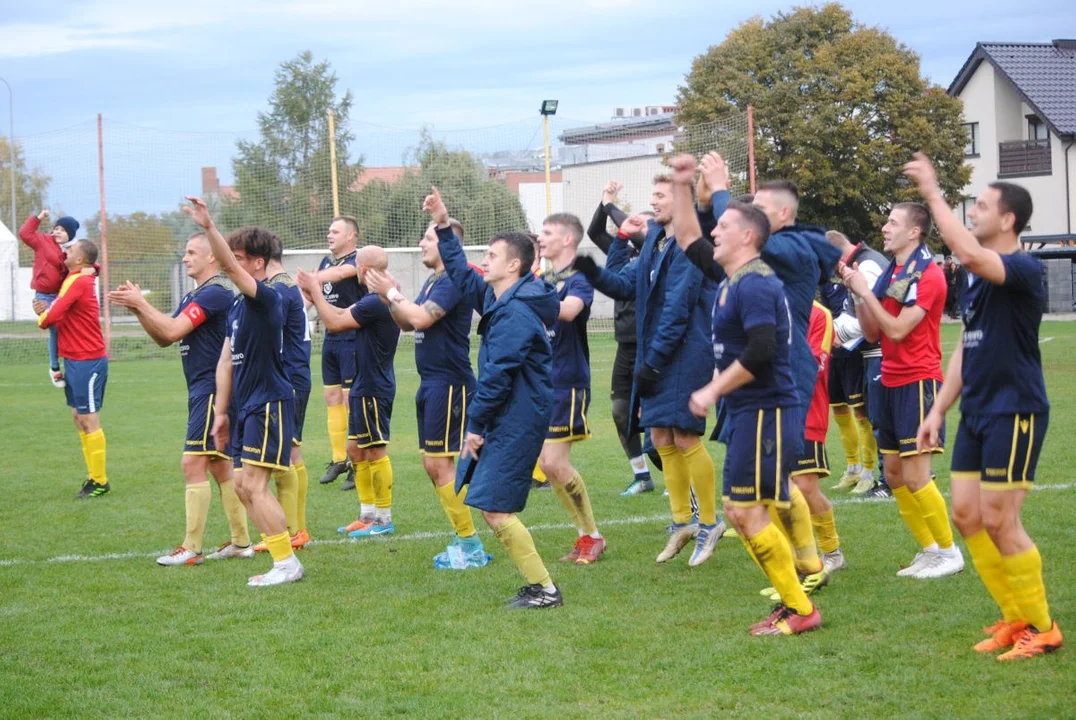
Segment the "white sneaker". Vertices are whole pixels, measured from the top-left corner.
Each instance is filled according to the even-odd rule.
[[[698,523],[689,523],[673,530],[663,550],[656,558],[656,562],[661,563],[666,562],[674,557],[698,534],[699,528]]]
[[[723,536],[726,529],[725,523],[721,519],[711,528],[700,525],[696,539],[696,544],[688,563],[690,567],[696,567],[706,562],[713,554],[717,543]]]
[[[156,563],[161,566],[201,565],[204,560],[203,553],[196,553],[187,549],[182,546],[178,546],[174,551],[169,554],[157,558]]]
[[[251,577],[248,581],[248,587],[260,587],[277,585],[295,582],[302,579],[304,575],[304,566],[293,556],[291,561],[286,561],[280,564],[274,564],[270,571],[264,574]]]
[[[955,545],[947,550],[939,551],[933,554],[929,562],[913,575],[918,579],[934,579],[956,574],[963,570],[965,564],[961,551]]]
[[[54,387],[62,389],[66,387],[66,385],[63,372],[59,370],[53,370],[49,367],[49,377],[50,381]]]
[[[846,470],[836,484],[831,486],[830,490],[843,491],[855,488],[861,477],[862,473],[861,469],[852,470],[846,468]]]
[[[902,577],[910,577],[914,576],[932,562],[932,557],[938,552],[933,550],[923,550],[916,555],[911,564],[897,572],[897,576]]]
[[[822,562],[827,572],[831,573],[835,571],[841,570],[846,568],[846,561],[841,548],[829,553],[822,553]]]
[[[236,546],[229,541],[221,546],[218,550],[208,555],[206,559],[214,560],[238,558],[243,559],[249,559],[255,557],[255,552],[253,544],[243,547]]]

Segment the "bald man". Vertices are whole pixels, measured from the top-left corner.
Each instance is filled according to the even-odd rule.
[[[328,332],[357,330],[355,350],[359,371],[349,395],[347,453],[353,464],[360,509],[356,520],[338,530],[351,537],[367,537],[393,534],[395,529],[391,513],[393,471],[387,452],[390,436],[390,420],[396,389],[393,363],[401,331],[377,293],[367,293],[347,309],[334,307],[318,292],[318,281],[315,275],[299,270],[297,282],[308,291]],[[388,256],[381,247],[365,246],[357,251],[358,282],[364,285],[366,273],[372,270],[385,271],[388,267]]]

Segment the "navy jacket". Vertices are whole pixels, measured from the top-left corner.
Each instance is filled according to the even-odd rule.
[[[556,322],[561,307],[556,291],[552,286],[528,273],[497,298],[481,276],[469,267],[459,242],[450,229],[438,229],[439,247],[447,275],[466,301],[471,302],[482,316],[478,328],[481,339],[476,390],[467,407],[467,431],[482,435],[485,439],[478,462],[462,461],[457,466],[457,491],[468,481],[472,486],[467,499],[469,505],[496,512],[517,512],[523,509],[533,470],[544,442],[552,409],[553,393],[551,377],[552,353],[546,330]]]
[[[696,418],[687,407],[691,393],[706,384],[712,378],[713,360],[709,336],[710,317],[717,286],[704,276],[678,248],[674,239],[666,238],[663,250],[658,251],[658,238],[663,237],[664,227],[651,220],[645,242],[637,258],[631,260],[632,249],[623,239],[615,239],[609,249],[606,266],[594,281],[595,288],[615,299],[635,299],[637,340],[635,367],[637,373],[645,363],[659,371],[660,378],[657,395],[641,400],[633,384],[629,432],[639,432],[640,428],[676,428],[702,435],[705,430],[705,420]],[[641,404],[641,418],[636,414]]]

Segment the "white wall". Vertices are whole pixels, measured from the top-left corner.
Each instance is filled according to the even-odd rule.
[[[550,213],[564,212],[564,203],[563,184],[559,182],[551,182],[551,212],[547,213],[545,181],[538,183],[520,183],[518,187],[519,198],[527,218],[529,229],[533,232],[539,232],[545,217]]]

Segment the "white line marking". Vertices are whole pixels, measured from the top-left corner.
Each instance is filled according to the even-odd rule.
[[[62,555],[40,560],[15,558],[11,559],[0,559],[0,567],[77,562],[100,562],[104,561],[153,558],[168,554],[169,548],[153,553],[132,551],[91,556],[83,555]],[[670,517],[666,513],[661,515],[637,516],[604,520],[600,523],[602,527],[629,525],[640,525],[654,523],[669,523]],[[383,538],[380,542],[395,542],[425,540],[441,538],[446,539],[453,537],[455,533],[444,531],[425,531]],[[830,500],[833,505],[883,504],[887,501],[868,498],[852,497],[838,497]],[[362,544],[365,540],[346,538],[311,541],[310,546],[336,546],[348,544]],[[574,529],[575,525],[564,523],[549,523],[527,526],[531,532],[541,531]],[[1062,491],[1076,488],[1076,482],[1034,486],[1033,491]],[[479,534],[491,535],[491,531],[485,530]],[[371,542],[378,542],[376,538],[371,538]]]

